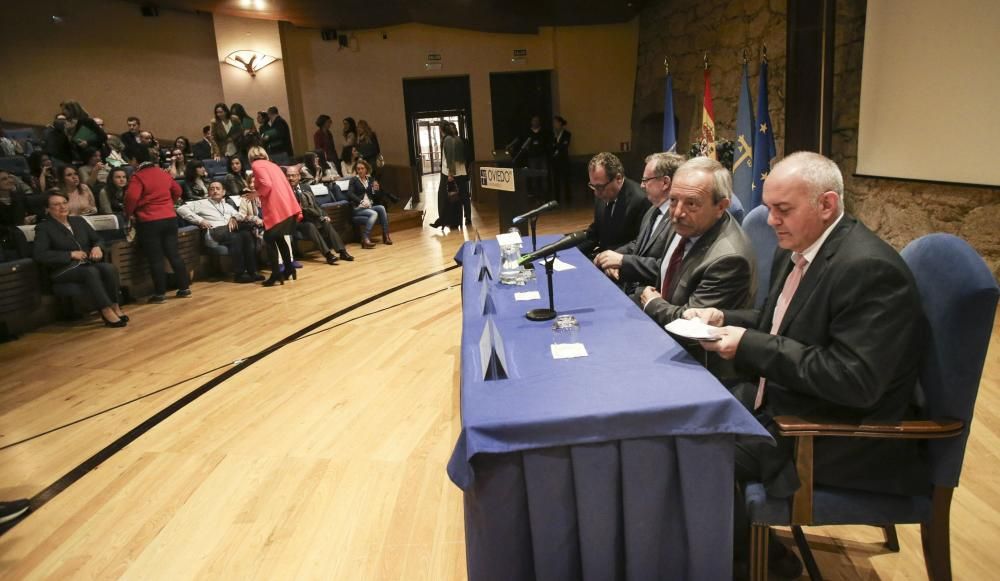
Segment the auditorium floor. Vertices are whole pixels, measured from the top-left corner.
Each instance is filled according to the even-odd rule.
[[[352,245],[357,262],[330,267],[310,257],[299,280],[271,289],[213,281],[196,281],[193,299],[127,308],[132,321],[126,329],[106,329],[93,322],[50,325],[0,348],[0,500],[44,494],[50,501],[0,537],[0,578],[292,579],[465,579],[462,496],[445,475],[445,465],[459,430],[460,269],[446,270],[467,234],[463,230],[445,234],[425,227],[394,233],[395,246],[366,251]],[[952,547],[956,579],[987,579],[999,569],[998,532],[1000,421],[1000,333],[995,332],[960,489],[953,504]],[[827,579],[925,579],[917,526],[899,527],[901,553],[882,550],[879,530],[861,527],[806,530]],[[542,218],[542,233],[564,232],[586,225],[592,214],[585,207]],[[496,213],[482,208],[476,222],[484,238],[496,234]],[[174,403],[177,411],[158,422],[143,423]],[[322,324],[285,345],[282,341],[320,320]]]

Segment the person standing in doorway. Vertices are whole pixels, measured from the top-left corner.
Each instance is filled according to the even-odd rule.
[[[551,198],[561,203],[572,203],[569,179],[570,174],[569,151],[572,134],[566,127],[568,123],[564,117],[556,115],[553,119],[554,138],[553,143],[552,168],[551,173],[553,185]]]

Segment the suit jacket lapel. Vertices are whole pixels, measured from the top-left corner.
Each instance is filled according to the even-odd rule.
[[[636,248],[636,254],[642,254],[649,243],[654,237],[654,233],[649,231],[651,225],[655,220],[655,214],[656,208],[651,208],[646,214],[641,222],[639,243]]]
[[[809,266],[785,313],[778,331],[779,336],[784,334],[790,324],[819,285],[824,276],[829,264],[846,232],[856,223],[852,218],[845,216],[824,243],[814,260]],[[784,286],[785,277],[781,277],[781,287]],[[785,267],[790,271],[790,259]]]
[[[713,245],[726,221],[730,219],[727,213],[722,216],[705,234],[701,236],[688,252],[687,256],[685,256],[678,271],[677,275],[671,283],[671,287],[668,292],[672,298],[681,281],[685,281],[689,279],[694,269],[701,264],[703,256],[709,248]]]

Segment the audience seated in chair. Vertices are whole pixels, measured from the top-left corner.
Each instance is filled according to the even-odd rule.
[[[256,250],[252,222],[248,221],[233,205],[227,203],[223,183],[219,180],[212,180],[209,185],[207,199],[191,201],[177,207],[177,212],[180,217],[205,230],[204,238],[206,246],[211,247],[222,245],[226,247],[232,260],[233,280],[239,283],[250,283],[265,279],[257,273]]]
[[[35,229],[34,260],[47,267],[53,283],[74,283],[82,285],[99,310],[107,327],[124,327],[129,320],[119,306],[119,277],[117,269],[114,265],[104,262],[99,236],[84,218],[69,215],[69,202],[62,194],[51,194],[48,198],[47,212],[50,218],[38,224]]]
[[[337,180],[342,177],[326,159],[326,153],[322,150],[318,150],[314,152],[308,152],[303,157],[303,166],[301,170],[303,184],[311,185],[322,185],[330,189]]]
[[[233,157],[228,160],[227,167],[228,171],[225,177],[224,182],[226,187],[227,195],[232,196],[241,196],[246,192],[250,191],[250,182],[247,178],[244,169],[243,163],[239,157]]]
[[[301,181],[300,166],[291,166],[286,169],[286,175],[298,202],[302,209],[303,216],[302,221],[297,224],[297,230],[308,240],[312,241],[325,257],[328,264],[332,265],[337,263],[337,258],[333,253],[334,249],[345,261],[352,261],[353,257],[348,252],[344,244],[331,223],[329,218],[317,202],[309,186],[304,185]]]
[[[128,171],[123,167],[119,167],[111,170],[106,183],[99,193],[98,198],[99,213],[104,214],[115,214],[124,212],[124,201],[128,180]]]
[[[351,178],[346,195],[353,209],[353,222],[362,227],[362,249],[371,249],[375,247],[369,236],[377,220],[381,225],[383,234],[382,239],[384,244],[389,245],[393,244],[389,234],[389,220],[385,207],[377,203],[376,196],[380,189],[379,183],[370,178],[370,165],[364,159],[359,159],[354,167],[356,176]]]
[[[62,193],[69,200],[69,215],[76,216],[91,215],[97,213],[97,205],[93,193],[87,185],[81,183],[77,170],[73,166],[67,165],[60,170],[60,176],[61,180],[60,184]]]
[[[184,178],[183,197],[184,201],[202,200],[206,198],[208,193],[207,188],[208,172],[202,161],[193,159],[187,163],[184,174]]]

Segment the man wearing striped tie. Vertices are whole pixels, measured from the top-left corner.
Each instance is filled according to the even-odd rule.
[[[842,422],[895,421],[919,417],[915,403],[918,362],[926,323],[913,277],[900,254],[843,209],[843,177],[835,163],[816,153],[798,152],[777,163],[764,183],[763,202],[770,210],[768,222],[777,234],[779,249],[775,255],[769,296],[762,310],[728,311],[713,309],[688,309],[685,318],[698,317],[719,329],[720,341],[702,343],[703,348],[733,361],[748,377],[733,391],[775,437],[778,445],[737,445],[736,479],[763,483],[770,497],[790,497],[800,484],[793,464],[793,439],[779,436],[771,418],[782,415],[834,418]],[[885,440],[821,437],[814,440],[814,483],[821,485],[903,495],[925,494],[930,482],[917,440]],[[749,524],[740,521],[743,502],[737,498],[736,549],[745,553]]]

